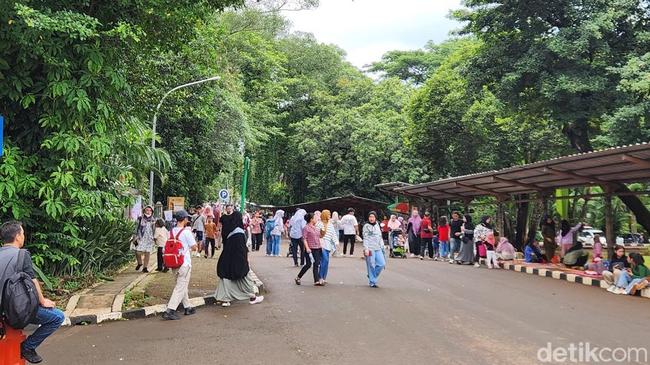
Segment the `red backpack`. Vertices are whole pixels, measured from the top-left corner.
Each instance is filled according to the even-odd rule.
[[[163,255],[163,260],[165,268],[175,269],[179,268],[184,264],[183,245],[179,238],[180,235],[186,227],[183,227],[177,234],[175,238],[173,234],[173,230],[170,231],[170,235],[168,239],[165,244]]]

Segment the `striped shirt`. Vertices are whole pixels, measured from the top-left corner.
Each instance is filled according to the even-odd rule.
[[[330,220],[327,225],[327,230],[324,235],[321,239],[322,247],[323,248],[329,251],[334,251],[336,247],[338,240],[338,233],[333,224]],[[325,228],[325,227],[322,221],[317,223],[316,227],[321,233]]]

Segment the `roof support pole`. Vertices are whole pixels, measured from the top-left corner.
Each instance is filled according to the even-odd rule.
[[[608,248],[609,257],[613,257],[614,250],[613,249],[615,242],[614,225],[614,221],[612,205],[612,199],[611,188],[606,188],[605,202],[604,206],[605,210],[605,232]]]
[[[505,220],[504,203],[502,199],[498,199],[497,209],[496,216],[496,223],[497,231],[498,231],[500,235],[504,235]]]

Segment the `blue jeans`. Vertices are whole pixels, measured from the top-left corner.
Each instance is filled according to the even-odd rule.
[[[320,268],[320,277],[322,280],[326,280],[328,272],[328,269],[331,251],[324,249],[322,249],[322,254]]]
[[[621,270],[616,286],[620,288],[624,288],[627,294],[628,294],[632,291],[633,286],[645,280],[646,279],[642,278],[633,279],[629,273],[625,270]]]
[[[278,235],[272,235],[272,255],[277,256],[279,256],[280,252],[280,236]]]
[[[371,251],[371,255],[365,257],[367,266],[368,277],[369,281],[369,285],[376,285],[379,276],[381,272],[385,266],[385,259],[383,250],[375,250]]]
[[[440,241],[440,257],[442,257],[444,258],[448,256],[449,252],[449,242],[447,241]]]
[[[24,342],[24,348],[31,350],[35,350],[45,339],[56,331],[60,327],[63,322],[65,317],[63,312],[56,308],[46,308],[39,306],[35,320],[31,323],[40,325]]]
[[[438,238],[434,236],[433,241],[433,249],[434,257],[440,257],[440,242]]]
[[[450,258],[454,258],[454,253],[458,253],[460,250],[460,239],[456,238],[451,238],[450,241],[451,242],[450,249],[449,254],[450,252]]]
[[[273,236],[271,235],[267,235],[266,238],[266,255],[269,255],[269,257],[272,253],[272,246]]]

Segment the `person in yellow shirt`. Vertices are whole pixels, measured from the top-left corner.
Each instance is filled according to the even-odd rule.
[[[212,250],[211,251],[211,256],[209,257],[214,257],[215,249],[216,245],[217,231],[217,226],[214,222],[212,216],[208,216],[205,226],[206,241],[205,246],[205,258],[208,258],[208,251]]]

